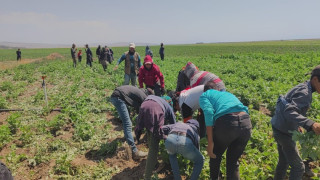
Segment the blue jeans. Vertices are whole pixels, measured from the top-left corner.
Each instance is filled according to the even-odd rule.
[[[204,162],[204,158],[198,149],[196,148],[191,139],[185,136],[178,135],[174,134],[169,134],[169,135],[165,142],[165,146],[168,153],[170,162],[174,176],[174,180],[179,180],[181,179],[179,171],[179,167],[177,158],[176,154],[178,153],[180,154],[187,159],[191,160],[194,164],[194,166],[192,174],[190,178],[190,180],[196,180],[198,179],[202,169]]]
[[[131,148],[133,152],[136,152],[138,150],[136,146],[135,147],[134,139],[132,135],[132,121],[131,123],[129,112],[126,105],[124,101],[118,97],[111,97],[110,101],[116,108],[120,118],[122,122],[124,134],[125,135],[126,141]]]
[[[274,180],[281,180],[285,178],[286,172],[290,164],[291,168],[290,173],[289,180],[301,180],[304,173],[305,169],[304,163],[300,157],[298,150],[296,146],[296,142],[293,141],[291,136],[283,133],[275,128],[271,128],[273,129],[273,134],[274,138],[277,143],[278,150],[279,156],[279,160],[276,169],[275,173]]]
[[[124,84],[122,85],[129,85],[130,80],[131,80],[131,84],[132,86],[136,86],[136,81],[137,75],[134,73],[132,73],[129,75],[125,73],[124,77],[125,81],[124,79]]]

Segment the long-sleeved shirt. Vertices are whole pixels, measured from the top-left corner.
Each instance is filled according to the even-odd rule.
[[[135,62],[134,57],[134,55],[130,55],[132,54],[128,55],[130,56],[130,62],[131,68],[130,68],[132,73],[136,72],[135,71],[135,67],[134,67],[135,65],[134,60]],[[126,59],[126,54],[124,54],[118,59],[117,64],[118,65],[124,60]],[[140,56],[138,56],[138,67],[140,68],[142,66]]]
[[[138,78],[140,88],[143,88],[143,83],[147,84],[146,85],[146,86],[150,86],[154,87],[156,83],[160,82],[159,83],[160,87],[163,89],[165,86],[164,81],[164,77],[160,70],[160,69],[156,64],[152,64],[152,66],[149,70],[145,68],[145,66],[140,67],[139,71],[139,75]]]
[[[76,52],[77,50],[75,48],[71,48],[71,54],[72,58],[75,58],[76,56]]]
[[[85,50],[87,57],[88,58],[92,58],[92,50],[91,52],[90,48],[88,48]]]
[[[163,131],[161,130],[161,126],[165,124],[175,124],[176,122],[174,112],[170,104],[160,97],[152,95],[149,95],[142,104],[141,107],[138,118],[138,121],[135,129],[135,133],[138,140],[140,136],[143,129],[145,128],[149,131],[154,134],[154,136],[160,139],[163,139],[164,137]],[[154,114],[158,114],[163,112],[164,116],[165,117],[161,116],[157,119],[154,119]],[[160,106],[150,106],[148,105],[150,101],[156,103]],[[145,104],[147,108],[152,109],[152,110],[145,112],[144,111],[144,106]]]
[[[199,149],[199,145],[200,137],[196,129],[196,127],[192,127],[192,125],[188,123],[177,122],[176,124],[172,124],[163,126],[162,129],[165,135],[167,135],[171,133],[172,132],[179,132],[186,133],[188,138],[190,138],[195,146]]]
[[[289,131],[297,130],[299,126],[304,128],[309,131],[311,128],[314,122],[306,117],[307,111],[311,105],[312,101],[312,94],[315,90],[312,87],[310,81],[305,82],[300,84],[291,89],[285,96],[280,96],[277,103],[275,113],[271,120],[272,126],[283,133],[290,134]]]
[[[144,89],[140,89],[134,86],[128,85],[124,85],[116,88],[111,96],[112,97],[118,97],[123,100],[124,100],[127,105],[135,108],[136,112],[139,112],[139,109],[142,103],[147,97],[146,93],[145,93]]]
[[[204,113],[206,126],[214,126],[216,120],[220,117],[227,114],[235,112],[244,112],[248,113],[248,108],[241,103],[237,97],[230,93],[225,91],[223,92],[212,89],[205,91],[200,97],[200,101],[199,99],[200,106]]]

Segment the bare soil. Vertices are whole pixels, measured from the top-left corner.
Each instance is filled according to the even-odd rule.
[[[58,53],[53,53],[44,58],[27,59],[23,59],[20,61],[4,61],[0,62],[0,70],[10,69],[20,65],[27,64],[35,62],[37,62],[45,60],[52,60],[64,58],[64,56],[63,56]]]

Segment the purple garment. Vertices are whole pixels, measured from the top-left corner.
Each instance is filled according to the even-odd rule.
[[[175,117],[172,109],[168,103],[159,97],[151,95],[147,97],[147,98],[142,104],[140,108],[139,114],[136,127],[135,129],[136,139],[139,140],[143,129],[145,128],[152,133],[153,133],[153,136],[159,139],[164,139],[165,135],[162,129],[161,128],[164,124],[168,124],[164,121],[168,119],[168,123],[173,124],[175,123]]]
[[[199,126],[199,124],[197,120],[191,119],[190,121],[189,119],[186,123],[178,122],[176,124],[166,125],[162,127],[162,131],[163,131],[165,135],[169,135],[172,132],[179,132],[186,133],[188,138],[190,138],[195,146],[196,147],[199,149],[199,145],[200,137],[198,132]]]

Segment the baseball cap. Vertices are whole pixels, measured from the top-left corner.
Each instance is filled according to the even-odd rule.
[[[135,44],[134,43],[130,43],[129,46],[129,48],[135,48]]]

